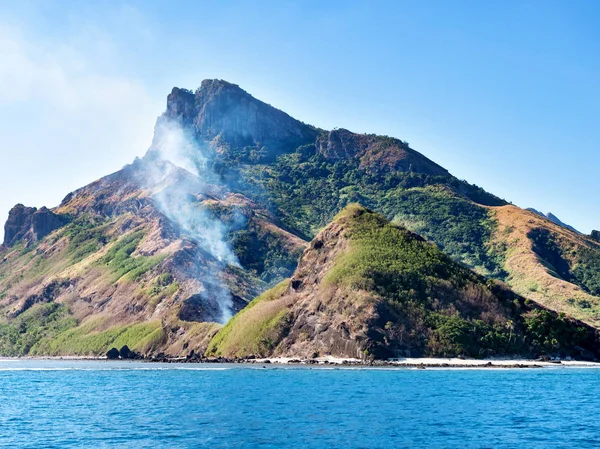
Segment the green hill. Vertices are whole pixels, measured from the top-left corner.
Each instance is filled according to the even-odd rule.
[[[207,354],[231,357],[264,356],[307,357],[327,355],[363,358],[367,357],[384,358],[396,356],[467,356],[471,357],[554,354],[594,357],[597,352],[595,329],[540,307],[515,294],[504,285],[484,278],[453,261],[435,246],[413,233],[358,205],[349,205],[316,236],[304,253],[293,277],[257,298],[220,330],[209,345]]]

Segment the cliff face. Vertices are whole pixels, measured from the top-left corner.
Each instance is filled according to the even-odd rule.
[[[277,155],[291,151],[301,145],[314,142],[318,132],[315,129],[296,120],[285,113],[256,99],[236,85],[220,80],[204,80],[195,94],[175,87],[167,99],[167,109],[161,120],[174,120],[192,128],[198,139],[213,143],[217,151],[226,152],[238,148],[253,147],[262,152],[261,156],[262,160],[271,160]]]
[[[432,245],[413,233],[389,223],[382,217],[354,204],[342,211],[334,221],[319,233],[304,252],[294,275],[290,280],[255,300],[219,331],[209,346],[207,354],[243,357],[251,355],[302,358],[327,355],[352,358],[404,356],[450,356],[463,355],[472,357],[558,353],[595,358],[599,349],[596,331],[580,322],[563,318],[552,312],[525,304],[524,299],[501,285],[491,283],[453,262]]]

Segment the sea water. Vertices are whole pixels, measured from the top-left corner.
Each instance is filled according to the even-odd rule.
[[[158,364],[132,362],[0,360],[0,448],[274,448],[391,448],[400,447],[513,448],[600,447],[600,370],[575,368],[518,369],[374,369],[294,368],[281,366],[197,365]]]

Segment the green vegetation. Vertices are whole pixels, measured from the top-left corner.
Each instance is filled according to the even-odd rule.
[[[249,355],[264,356],[269,354],[280,340],[289,323],[289,309],[287,305],[278,300],[281,294],[288,288],[289,281],[285,280],[253,300],[246,308],[231,319],[215,336],[211,341],[206,352],[208,356],[231,355]]]
[[[600,249],[582,248],[577,255],[577,262],[572,272],[573,281],[583,288],[583,289],[596,296],[600,296]]]
[[[494,310],[492,306],[497,300],[484,280],[467,269],[455,263],[435,246],[424,241],[416,235],[387,221],[380,215],[369,212],[357,205],[351,205],[336,217],[335,221],[342,221],[348,230],[347,235],[350,240],[350,249],[338,257],[335,266],[326,274],[325,282],[374,292],[389,305],[388,320],[399,325],[390,327],[391,334],[396,328],[409,329],[423,329],[427,341],[416,336],[410,346],[415,350],[432,355],[467,355],[477,357],[503,353],[523,353],[523,340],[511,334],[505,311],[501,309]],[[481,312],[486,312],[487,322],[480,320]],[[460,309],[471,310],[470,314],[460,314]]]
[[[283,283],[256,299],[230,321],[211,341],[206,354],[234,356],[269,356],[293,326],[296,338],[302,335],[290,320],[295,316],[304,320],[300,326],[311,326],[311,314],[319,313],[322,327],[329,319],[333,326],[343,318],[342,328],[347,326],[356,329],[367,323],[365,357],[385,358],[399,354],[448,357],[461,355],[471,357],[502,355],[570,354],[577,347],[593,347],[593,333],[590,328],[549,311],[538,309],[495,281],[488,281],[467,268],[454,262],[434,245],[359,205],[351,204],[336,216],[330,232],[341,240],[327,242],[325,247],[343,248],[320,284],[314,284],[314,292],[302,290],[302,302],[296,302],[293,291],[284,296],[289,284]],[[313,252],[323,247],[323,242],[312,243]],[[377,313],[368,312],[370,305],[375,305]],[[346,321],[360,320],[360,324]]]
[[[589,331],[586,327],[575,325],[562,314],[556,314],[546,310],[534,310],[524,315],[524,321],[529,342],[538,352],[551,353],[566,348],[585,345],[585,341],[589,338]]]
[[[5,356],[21,356],[29,354],[32,348],[38,345],[48,341],[61,333],[77,325],[76,321],[69,313],[68,309],[64,306],[54,303],[48,303],[35,305],[9,322],[0,323],[0,355]]]
[[[532,242],[533,250],[538,254],[552,274],[565,280],[576,284],[589,293],[596,296],[600,296],[600,249],[596,247],[580,247],[576,252],[574,257],[558,243],[553,235],[547,229],[537,228],[532,230],[528,233],[528,237]]]
[[[110,241],[106,234],[109,224],[99,219],[88,214],[83,214],[77,217],[69,224],[65,227],[63,232],[69,239],[68,254],[72,263],[78,262],[90,255],[96,252]]]
[[[454,259],[483,274],[502,279],[507,275],[502,268],[502,255],[490,247],[489,243],[496,224],[486,209],[456,194],[449,189],[437,186],[405,190],[395,189],[386,193],[380,202],[380,208],[383,214],[393,221],[419,234],[436,243],[443,251]]]
[[[436,176],[413,172],[381,170],[371,167],[367,170],[360,167],[360,161],[355,159],[328,160],[316,151],[313,144],[297,148],[295,153],[282,155],[272,165],[247,165],[242,169],[243,179],[238,186],[239,190],[268,206],[273,206],[286,226],[305,238],[310,239],[342,209],[350,203],[359,202],[367,207],[379,211],[390,220],[394,220],[406,227],[427,237],[455,259],[484,274],[500,278],[507,276],[502,267],[502,255],[488,245],[496,223],[490,216],[487,209],[477,204],[500,205],[506,203],[481,189],[451,176]]]
[[[291,276],[303,249],[292,251],[287,249],[281,239],[277,236],[270,233],[264,233],[260,234],[258,230],[250,228],[251,229],[244,229],[231,233],[229,238],[233,248],[240,262],[245,269],[253,271],[261,280],[271,285]]]
[[[101,317],[91,319],[77,327],[68,329],[56,335],[52,338],[41,341],[32,348],[30,353],[34,355],[38,354],[51,355],[73,354],[78,355],[104,355],[108,349],[114,347],[120,348],[125,345],[135,351],[145,352],[161,343],[164,339],[164,334],[161,323],[157,321],[110,327],[99,332],[98,328],[102,328],[106,320]]]
[[[112,271],[114,283],[122,278],[134,281],[158,264],[166,257],[165,255],[149,256],[141,256],[133,257],[132,254],[136,249],[145,234],[145,230],[139,230],[124,236],[112,244],[108,251],[99,261],[99,263],[108,267]]]

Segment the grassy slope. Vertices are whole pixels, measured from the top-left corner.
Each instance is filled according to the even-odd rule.
[[[19,246],[6,250],[2,256],[6,258],[0,266],[0,300],[0,309],[6,314],[15,307],[9,300],[12,296],[26,297],[39,291],[40,287],[56,281],[63,283],[92,284],[98,292],[110,287],[138,283],[137,294],[144,301],[154,304],[168,296],[175,294],[178,288],[177,284],[163,275],[140,280],[169,255],[145,256],[134,254],[147,232],[141,227],[122,235],[115,232],[126,217],[121,217],[111,222],[103,221],[87,216],[80,216],[70,224],[56,231],[39,244],[28,248]],[[159,337],[155,323],[114,326],[99,331],[88,323],[81,324],[70,312],[69,295],[63,296],[60,304],[52,302],[56,298],[45,298],[50,303],[34,305],[12,320],[5,320],[1,324],[0,355],[49,354],[74,354],[83,355],[104,353],[112,345],[124,344],[142,349],[152,346]]]
[[[530,212],[511,206],[493,208],[492,212],[499,224],[493,238],[497,248],[505,253],[505,266],[509,276],[507,280],[513,289],[518,293],[548,307],[596,326],[600,328],[600,298],[594,286],[600,277],[600,270],[594,267],[600,263],[600,246],[584,236],[572,232]],[[586,285],[572,275],[579,272],[583,279],[587,279],[590,287],[587,291],[581,287]],[[582,255],[590,259],[580,263]]]
[[[289,281],[285,280],[255,299],[244,309],[230,320],[216,335],[211,341],[206,352],[210,356],[221,356],[234,357],[251,355],[262,356],[268,355],[279,341],[290,311],[289,304],[280,300],[281,293],[287,288]]]

